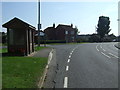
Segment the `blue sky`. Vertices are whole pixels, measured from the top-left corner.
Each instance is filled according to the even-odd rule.
[[[71,23],[75,26],[77,26],[80,32],[80,34],[90,34],[95,33],[95,26],[97,26],[99,16],[101,16],[101,15],[110,17],[110,22],[111,20],[110,27],[113,30],[109,33],[115,33],[113,34],[118,35],[118,21],[117,23],[118,15],[118,3],[116,2],[42,2],[41,5],[41,16],[42,30],[43,30],[49,26],[52,26],[54,22],[56,25],[61,24],[70,25]],[[37,10],[38,12],[37,5],[38,5],[37,2],[3,2],[2,5],[2,23],[4,23],[15,17],[17,17],[23,20],[36,27],[37,29]]]

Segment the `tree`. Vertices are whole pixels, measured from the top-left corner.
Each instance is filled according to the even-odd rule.
[[[109,17],[101,16],[100,15],[97,27],[97,33],[100,37],[101,41],[105,35],[109,35],[108,34],[111,30],[109,24],[110,26],[110,22]]]
[[[93,33],[90,37],[89,40],[91,42],[98,42],[100,38],[99,37],[98,35]]]
[[[80,32],[80,30],[79,32],[77,26],[75,26],[75,29],[78,35]]]

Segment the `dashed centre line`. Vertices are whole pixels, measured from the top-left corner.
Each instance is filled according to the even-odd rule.
[[[67,62],[68,62],[69,64],[70,60],[69,58]]]
[[[104,48],[103,51],[106,51]]]
[[[64,80],[64,86],[62,87],[67,88],[68,86],[68,77],[65,77]],[[69,63],[70,61],[71,55],[72,55],[74,51],[77,47],[75,47],[71,52],[70,54],[67,62]],[[67,65],[66,67],[66,71],[68,71],[69,70],[69,66]]]
[[[71,55],[69,55],[69,58],[71,58]]]
[[[65,77],[64,80],[64,88],[67,88],[68,86],[68,77]]]
[[[102,48],[101,44],[100,47]]]
[[[70,70],[69,69],[69,66],[66,66],[66,71]]]
[[[69,54],[72,55],[72,52]]]

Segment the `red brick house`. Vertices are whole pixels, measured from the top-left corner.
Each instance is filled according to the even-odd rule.
[[[66,40],[66,42],[75,42],[76,41],[77,31],[75,28],[74,29],[72,24],[70,25],[63,25],[59,24],[55,29],[55,25],[53,23],[53,27],[49,27],[44,30],[44,31],[46,35],[48,40]]]
[[[53,24],[53,27],[47,27],[44,31],[44,32],[46,35],[47,40],[56,40],[57,39],[56,36],[56,31],[55,24]]]

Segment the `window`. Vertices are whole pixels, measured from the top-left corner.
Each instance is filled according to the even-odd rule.
[[[66,36],[68,33],[68,31],[65,31]]]
[[[74,31],[71,31],[71,35],[74,35]]]

